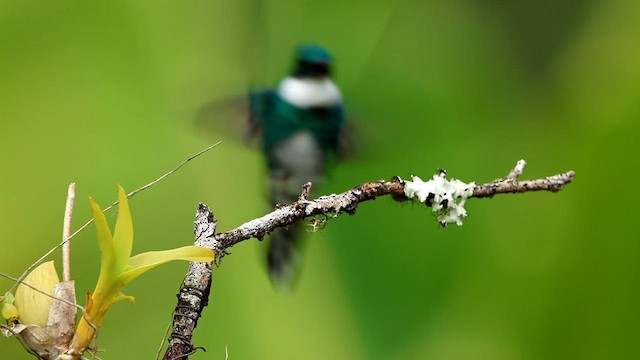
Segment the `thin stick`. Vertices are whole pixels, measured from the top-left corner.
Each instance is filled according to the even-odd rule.
[[[129,199],[139,192],[145,190],[150,187],[154,185],[161,180],[177,171],[188,162],[219,145],[222,142],[220,141],[204,149],[188,158],[182,162],[176,167],[170,171],[164,174],[155,180],[127,194],[127,199]],[[73,237],[94,221],[91,219],[70,236],[71,239]],[[116,201],[102,210],[105,212],[109,210],[118,204],[118,201]]]
[[[84,224],[76,231],[68,237],[66,241],[61,242],[48,251],[41,257],[27,268],[7,292],[13,292],[19,283],[37,266],[56,250],[67,242],[85,228],[93,222],[93,218]],[[137,193],[148,188],[161,180],[167,176],[173,174],[189,161],[201,155],[222,143],[220,141],[208,147],[189,157],[172,170],[164,174],[157,179],[146,185],[133,191],[126,196],[130,198]],[[103,208],[103,213],[109,210],[113,207],[118,204],[118,200],[104,209]]]
[[[71,225],[73,209],[75,197],[75,183],[71,183],[68,187],[67,201],[66,201],[63,225],[62,244],[63,242],[62,251],[63,281],[71,281],[70,256],[70,242],[69,240],[71,232]]]
[[[172,170],[159,177],[159,178],[142,187],[135,190],[126,195],[128,199],[132,197],[139,192],[144,190],[154,185],[166,177],[174,173],[180,169],[184,165],[190,161],[208,151],[222,143],[222,141],[220,141],[208,147],[193,155],[185,160]],[[115,201],[110,207],[114,206],[119,202]]]
[[[516,181],[518,177],[522,174],[526,165],[526,161],[522,159],[517,162],[516,166],[512,169],[507,177],[507,180]]]
[[[172,321],[169,321],[165,329],[164,335],[160,345],[157,351],[155,360],[160,359],[161,354],[164,347],[165,343],[167,343],[167,338],[172,326]],[[173,313],[172,311],[172,315],[173,317]]]

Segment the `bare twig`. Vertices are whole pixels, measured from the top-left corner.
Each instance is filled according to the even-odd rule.
[[[568,172],[551,176],[545,178],[525,181],[517,181],[505,180],[493,182],[488,184],[478,185],[473,189],[473,197],[479,198],[486,197],[491,197],[496,194],[507,193],[520,193],[532,191],[547,191],[556,192],[562,189],[567,184],[574,180],[575,176],[575,171],[569,171]]]
[[[520,159],[517,163],[515,167],[511,171],[507,177],[507,180],[515,181],[519,175],[520,176],[523,172],[526,165],[526,164],[525,160]]]
[[[311,182],[307,182],[302,186],[302,190],[299,200],[309,200],[310,192],[312,184]]]
[[[389,195],[396,201],[410,200],[405,191],[406,182],[395,176],[391,181],[381,180],[360,185],[342,193],[323,196],[314,200],[308,200],[309,182],[303,186],[302,193],[298,200],[291,204],[279,207],[265,216],[249,221],[232,230],[214,236],[215,220],[206,205],[200,204],[196,214],[196,244],[207,246],[216,253],[216,258],[225,254],[227,249],[240,242],[252,238],[261,239],[278,227],[285,227],[303,219],[320,215],[330,219],[342,213],[355,214],[358,205],[362,202],[375,199],[381,196]],[[190,342],[196,322],[207,303],[211,284],[211,266],[198,265],[197,271],[193,271],[194,264],[203,264],[193,262],[178,295],[179,299],[174,318],[174,332],[171,336],[170,345],[165,354],[164,359],[187,359],[197,348]],[[471,185],[471,197],[483,198],[503,193],[516,193],[541,190],[556,192],[575,179],[575,172],[571,171],[541,179],[522,181],[515,181],[522,172],[526,163],[521,159],[506,178],[480,185]],[[187,284],[197,284],[197,291],[192,295],[185,289]],[[205,217],[210,225],[202,225]],[[185,322],[190,326],[182,326],[181,322]],[[191,305],[188,301],[195,301]],[[183,315],[186,311],[190,315]]]
[[[69,239],[71,231],[71,225],[73,209],[75,197],[75,183],[71,183],[68,187],[68,193],[65,208],[63,227],[62,242],[63,243],[62,250],[63,279],[63,281],[71,281],[70,255],[70,243]]]

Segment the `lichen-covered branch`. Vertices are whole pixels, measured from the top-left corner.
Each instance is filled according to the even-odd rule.
[[[191,262],[187,273],[177,295],[178,302],[174,312],[172,327],[172,332],[169,339],[169,345],[163,359],[185,359],[196,350],[191,341],[191,337],[203,310],[208,302],[212,278],[212,264],[204,262]],[[203,204],[199,204],[196,213],[196,218],[194,224],[195,244],[213,249],[218,257],[218,250],[217,241],[214,236],[217,223],[208,207]]]
[[[301,190],[301,197],[294,203],[280,206],[270,213],[241,225],[235,229],[214,235],[215,221],[205,205],[200,204],[196,215],[196,244],[201,244],[210,248],[215,252],[217,258],[225,254],[227,249],[240,242],[252,238],[261,239],[278,227],[285,227],[303,219],[321,215],[334,217],[342,213],[353,215],[360,203],[388,195],[397,201],[405,201],[416,198],[434,211],[439,222],[443,225],[454,222],[461,225],[466,213],[464,203],[469,198],[491,197],[497,194],[536,191],[549,191],[556,192],[575,179],[575,172],[571,171],[536,180],[517,181],[527,164],[521,159],[505,178],[481,185],[446,179],[446,172],[442,170],[426,183],[417,177],[412,177],[412,181],[406,181],[396,176],[389,181],[380,180],[363,184],[339,194],[323,196],[313,200],[308,199],[310,183],[305,184]],[[175,311],[174,322],[174,331],[170,340],[170,346],[163,359],[186,359],[195,349],[190,340],[198,318],[207,302],[211,277],[211,264],[193,263],[178,295],[179,301]]]
[[[362,202],[376,199],[381,196],[389,195],[396,201],[410,200],[406,193],[407,182],[395,176],[391,181],[381,180],[360,185],[342,193],[323,196],[314,200],[308,200],[302,197],[294,203],[282,206],[267,215],[250,221],[241,225],[235,229],[215,235],[221,249],[226,249],[242,241],[252,238],[261,239],[276,228],[287,226],[299,220],[317,215],[323,215],[334,216],[341,213],[354,214],[358,205]],[[516,180],[517,175],[512,171],[509,177],[484,184],[478,185],[472,183],[463,185],[469,185],[469,197],[482,198],[504,193],[517,193],[533,191],[548,191],[557,192],[574,179],[576,173],[572,171],[540,179],[521,181]],[[523,161],[516,167],[521,174],[523,166]],[[442,172],[436,176],[447,173]]]

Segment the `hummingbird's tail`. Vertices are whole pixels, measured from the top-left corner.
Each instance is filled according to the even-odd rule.
[[[325,154],[311,133],[307,131],[301,131],[292,136],[276,147],[270,165],[270,189],[271,203],[275,206],[294,203],[299,198],[305,183],[312,182],[315,188],[323,182],[325,171]],[[271,234],[267,262],[273,284],[283,290],[291,289],[297,277],[297,271],[302,261],[301,250],[303,243],[303,237],[304,223],[298,222],[285,229],[278,228]]]
[[[267,257],[267,264],[272,284],[280,290],[285,291],[291,291],[296,279],[301,260],[301,239],[302,223],[291,224],[288,228],[279,228],[272,232],[269,241],[269,247]]]
[[[302,260],[302,250],[304,242],[304,223],[299,221],[284,228],[276,228],[267,239],[268,243],[267,264],[272,284],[280,290],[286,291],[291,290],[295,283]],[[292,176],[290,172],[274,170],[270,173],[270,187],[271,203],[275,206],[290,204],[297,200],[302,190],[302,185],[307,181],[315,181],[321,184],[322,177],[310,171],[304,172],[305,176]]]

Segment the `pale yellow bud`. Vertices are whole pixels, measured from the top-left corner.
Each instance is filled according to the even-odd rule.
[[[15,305],[8,303],[3,303],[2,310],[2,315],[5,319],[11,323],[14,323],[17,319],[18,321],[19,315],[18,310]]]
[[[20,322],[26,325],[33,324],[43,327],[47,325],[49,310],[53,299],[21,283],[17,288],[14,303],[19,311]],[[56,285],[60,282],[54,265],[54,261],[50,261],[41,264],[37,267],[22,281],[47,294],[53,295]]]

